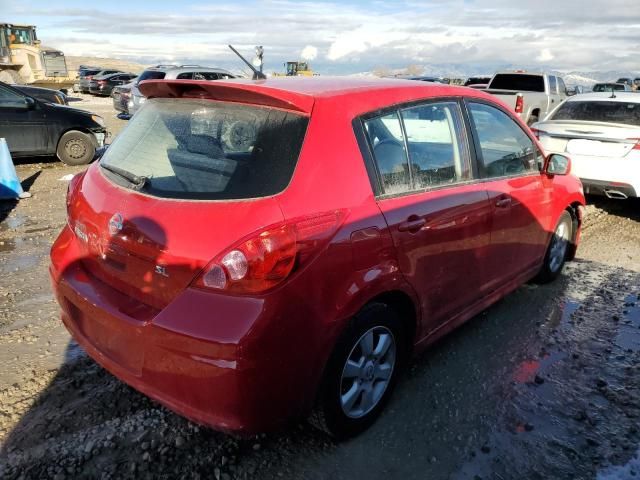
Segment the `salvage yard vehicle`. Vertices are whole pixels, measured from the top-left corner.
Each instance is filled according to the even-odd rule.
[[[565,153],[572,158],[572,171],[581,178],[585,193],[604,195],[610,198],[622,199],[640,196],[640,95],[632,92],[616,92],[615,94],[607,93],[591,93],[569,98],[543,121],[531,126],[546,152],[556,152]]]
[[[125,73],[121,71],[116,69],[108,69],[99,71],[91,70],[87,70],[84,75],[79,76],[79,87],[81,93],[89,93],[90,84],[94,77],[99,77],[116,73]]]
[[[94,76],[89,83],[89,92],[94,95],[101,96],[110,96],[112,91],[115,86],[123,85],[130,82],[138,76],[132,73],[116,73],[114,74],[110,74],[99,76]]]
[[[5,138],[14,157],[37,156],[50,156],[55,155],[66,165],[79,165],[89,163],[94,157],[96,149],[103,146],[107,131],[102,118],[89,112],[43,101],[26,94],[0,81],[0,138]]]
[[[577,250],[584,201],[579,180],[570,174],[570,159],[560,155],[544,156],[533,134],[504,104],[481,91],[426,82],[379,79],[297,78],[258,81],[149,81],[138,84],[148,101],[99,160],[69,183],[67,223],[52,247],[50,274],[65,326],[88,354],[123,381],[184,416],[221,430],[248,433],[271,429],[314,410],[312,422],[340,439],[363,431],[381,413],[408,358],[532,278],[552,281]]]
[[[631,87],[624,83],[595,83],[592,89],[593,92],[601,92],[622,91],[632,91]]]
[[[139,83],[146,80],[158,80],[162,79],[171,80],[204,80],[209,81],[231,79],[236,76],[226,70],[219,68],[202,67],[197,65],[158,65],[147,69],[138,77],[131,89],[131,99],[128,105],[129,114],[132,115],[142,106],[146,99],[138,87]]]
[[[566,87],[562,78],[548,74],[519,71],[496,73],[485,91],[492,94],[507,104],[529,125],[538,121],[543,118],[561,102],[567,95]]]
[[[67,96],[62,92],[58,90],[22,85],[10,85],[14,88],[25,94],[35,98],[44,102],[46,102],[63,105],[68,105]]]
[[[114,87],[111,94],[111,97],[113,101],[113,106],[115,110],[123,114],[128,115],[130,114],[129,109],[129,104],[131,100],[131,88],[135,85],[135,80],[124,85]]]

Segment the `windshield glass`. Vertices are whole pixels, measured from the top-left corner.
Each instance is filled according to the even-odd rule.
[[[620,91],[625,90],[624,85],[622,84],[596,84],[593,88],[593,92],[604,92],[613,90]]]
[[[541,92],[545,92],[544,83],[544,77],[540,75],[510,74],[497,74],[491,82],[490,87],[492,89],[497,89],[523,91]]]
[[[164,79],[165,75],[165,72],[150,70],[152,71],[145,71],[139,76],[138,81],[138,82],[146,80],[157,80]]]
[[[301,148],[308,121],[307,117],[290,112],[268,108],[204,100],[154,99],[146,103],[108,149],[101,162],[147,179],[143,191],[154,196],[190,199],[245,199],[273,195],[285,189],[291,179]],[[107,176],[117,182],[117,178],[106,172]]]
[[[627,124],[636,126],[640,126],[640,103],[604,101],[568,101],[561,105],[552,118],[552,120],[573,120]]]

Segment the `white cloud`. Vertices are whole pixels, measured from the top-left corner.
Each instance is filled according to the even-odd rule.
[[[548,62],[554,59],[555,58],[554,56],[548,48],[546,48],[541,50],[539,55],[536,57],[536,61],[541,62]]]
[[[302,50],[301,55],[302,60],[311,61],[316,59],[318,53],[318,49],[314,46],[310,45],[308,45]]]

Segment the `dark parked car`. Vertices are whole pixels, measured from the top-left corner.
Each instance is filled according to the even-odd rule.
[[[79,82],[79,86],[80,92],[85,93],[89,93],[89,87],[90,83],[95,77],[117,73],[125,73],[121,71],[114,69],[110,69],[108,70],[90,70],[85,73],[85,75],[81,76]]]
[[[63,105],[68,105],[67,96],[62,92],[58,90],[36,87],[21,85],[12,85],[12,87],[32,97],[45,102]]]
[[[135,80],[124,85],[114,87],[111,94],[111,98],[113,99],[113,105],[115,110],[122,113],[126,115],[130,115],[129,107],[129,103],[131,100],[131,89],[135,84]]]
[[[130,82],[138,76],[132,73],[115,73],[117,74],[112,74],[100,76],[96,76],[89,82],[89,92],[94,95],[109,96],[115,86],[123,85]]]
[[[469,77],[465,82],[463,86],[468,86],[482,84],[486,84],[490,83],[492,77]]]
[[[0,82],[0,137],[6,139],[11,153],[14,157],[56,155],[64,163],[70,165],[88,164],[94,157],[96,149],[103,146],[107,132],[102,118],[87,111],[41,101],[6,84]]]

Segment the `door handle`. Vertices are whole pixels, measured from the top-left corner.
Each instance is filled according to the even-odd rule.
[[[506,208],[510,207],[512,202],[510,197],[504,197],[506,198],[501,198],[496,201],[495,206],[498,208]]]
[[[398,230],[402,232],[408,231],[414,233],[422,229],[426,223],[426,221],[424,218],[420,218],[412,214],[406,221],[402,223],[398,226]]]

